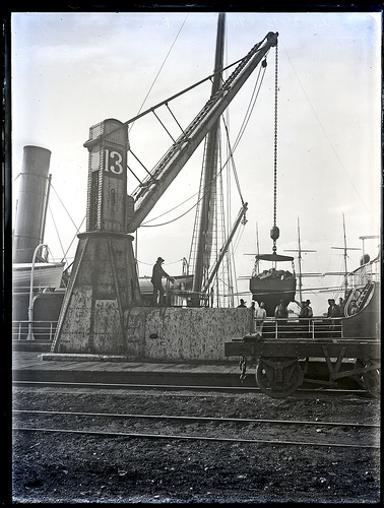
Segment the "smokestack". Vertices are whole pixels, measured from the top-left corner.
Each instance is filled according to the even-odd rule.
[[[22,171],[19,177],[19,191],[17,203],[13,242],[13,263],[28,263],[32,262],[33,252],[37,245],[43,242],[50,179],[49,170],[51,151],[41,147],[28,145],[23,148],[23,156]]]

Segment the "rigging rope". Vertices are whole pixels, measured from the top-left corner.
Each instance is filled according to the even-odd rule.
[[[181,32],[185,24],[187,19],[189,16],[189,14],[187,14],[177,34],[166,55],[148,91],[138,111],[136,116],[139,115],[155,84],[168,58]],[[128,134],[132,128],[134,124],[134,121],[130,126],[128,130]]]
[[[154,220],[158,219],[176,209],[181,206],[185,203],[192,199],[192,198],[196,196],[197,193],[194,194],[177,205],[166,211],[154,218],[146,221],[145,224],[147,224],[154,221]]]
[[[84,222],[86,218],[86,216],[84,216],[80,224],[77,228],[76,232],[67,250],[65,253],[64,258],[60,261],[62,261],[66,258],[67,252],[68,254],[70,247],[71,249],[72,244],[74,241],[78,233]]]
[[[250,117],[252,113],[257,99],[259,94],[264,77],[266,69],[266,60],[263,60],[262,67],[260,67],[259,72],[257,78],[248,107],[238,134],[234,143],[234,147],[237,147],[241,139],[248,124]],[[260,77],[261,68],[263,68],[263,73],[260,82],[258,87],[258,81]],[[264,56],[266,57],[268,53]],[[255,94],[256,91],[256,96]],[[253,99],[253,104],[252,102]]]
[[[61,204],[65,210],[71,221],[75,228],[77,228],[77,227],[72,217],[61,199],[57,192],[52,183],[50,184],[55,193]]]
[[[217,71],[184,89],[183,90],[164,100],[132,118],[124,122],[122,126],[117,127],[109,132],[109,136],[110,135],[119,130],[133,123],[140,118],[150,113],[154,110],[164,105],[177,98],[198,86],[203,83],[209,80],[214,76],[242,62],[248,58],[248,54],[247,56],[241,58],[229,65]]]
[[[177,217],[166,222],[152,225],[150,224],[144,223],[139,227],[154,227],[163,226],[169,224],[178,220],[183,217],[196,207],[199,202],[200,202],[202,198],[200,198],[196,203],[185,212],[183,213]]]
[[[288,53],[284,50],[286,54],[287,59],[291,66],[302,91],[316,119],[325,138],[328,142],[335,156],[341,167],[344,171],[343,178],[347,178],[353,189],[356,195],[360,200],[366,211],[370,210],[362,196],[358,191],[353,181],[349,176],[350,172],[347,169],[335,147],[322,122],[307,92],[304,87],[302,82],[290,57]]]
[[[200,214],[200,208],[196,210],[193,228],[192,239],[190,246],[189,254],[188,259],[188,271],[190,266],[194,265],[196,257],[197,252],[196,244],[198,235]],[[203,181],[203,171],[201,171],[200,176],[198,190],[199,188],[198,194],[203,191],[202,183]],[[206,155],[207,141],[207,135],[204,139],[203,151],[203,155],[202,160],[205,160]]]
[[[166,263],[163,264],[165,265],[170,265],[178,263],[181,261],[183,261],[183,258],[182,258]],[[144,262],[137,259],[136,260],[137,262],[141,264],[149,266],[153,266],[154,264],[153,262],[151,263]]]
[[[233,153],[233,152],[230,141],[228,128],[224,116],[222,118],[225,130],[227,142],[229,157],[231,159],[232,163],[232,167],[234,175],[237,188],[240,196],[241,202],[244,206],[244,200],[241,192],[239,179],[234,160]]]
[[[61,262],[64,260],[67,261],[66,258],[66,254],[64,250],[64,249],[59,232],[50,206],[48,203],[48,208],[51,215],[54,226],[59,242],[64,256]]]
[[[260,69],[259,71],[249,104],[241,126],[237,135],[233,149],[231,149],[228,157],[218,172],[213,179],[213,183],[217,179],[231,159],[233,163],[233,155],[242,137],[249,122],[250,117],[252,113],[257,99],[259,95],[260,89],[264,78],[266,67],[267,66],[263,65],[264,70],[259,84],[258,84],[260,73]],[[167,225],[178,220],[183,217],[188,213],[193,210],[204,197],[205,193],[203,193],[196,203],[184,213],[173,219],[163,223],[151,225],[149,223],[165,215],[183,204],[198,194],[198,191],[178,205],[158,216],[141,224],[141,227],[154,227]],[[236,179],[241,200],[243,205],[244,204],[235,167],[233,165],[234,174]],[[256,88],[257,91],[255,95]]]

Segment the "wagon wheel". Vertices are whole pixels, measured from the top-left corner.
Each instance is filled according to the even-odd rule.
[[[364,360],[358,359],[356,362],[356,368],[369,368],[369,370],[360,374],[360,378],[364,387],[370,394],[376,398],[380,398],[380,369],[370,360]]]
[[[256,381],[262,392],[274,398],[284,398],[296,391],[297,388],[302,385],[304,376],[298,361],[296,358],[260,358],[256,368]]]

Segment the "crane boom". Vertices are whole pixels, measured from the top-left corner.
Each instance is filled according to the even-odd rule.
[[[276,46],[278,33],[269,32],[262,41],[255,45],[218,90],[209,100],[181,135],[164,155],[143,182],[132,194],[135,204],[135,210],[127,225],[127,232],[135,232],[140,225],[192,155],[206,135],[236,95],[253,71],[264,57],[271,47]]]
[[[220,251],[219,257],[215,263],[209,276],[201,291],[202,293],[206,292],[213,279],[217,272],[219,268],[223,258],[227,251],[235,233],[236,233],[238,227],[240,223],[245,216],[248,207],[248,203],[244,203],[238,215],[232,228],[231,232]]]

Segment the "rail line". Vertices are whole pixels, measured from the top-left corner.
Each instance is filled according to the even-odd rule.
[[[111,389],[138,390],[183,391],[217,392],[234,393],[238,394],[245,393],[263,393],[258,387],[239,386],[235,386],[178,385],[154,384],[109,383],[77,382],[46,381],[15,380],[11,383],[15,386],[54,387],[71,388]],[[323,388],[303,388],[296,390],[298,391],[290,396],[293,397],[312,394],[317,395],[321,394],[328,395],[346,396],[351,395],[371,397],[366,390],[358,389],[343,389]]]
[[[122,432],[100,431],[79,430],[65,429],[55,429],[24,427],[13,427],[13,432],[34,432],[49,433],[70,434],[103,437],[118,437],[162,440],[176,440],[199,441],[222,442],[242,443],[259,444],[305,446],[319,447],[336,448],[379,449],[380,445],[370,444],[329,443],[305,441],[277,440],[236,438],[216,437],[201,436],[175,435],[154,434],[144,433],[130,433]]]
[[[222,417],[210,417],[178,415],[159,415],[143,414],[121,413],[91,412],[67,411],[35,410],[23,409],[14,409],[13,413],[32,415],[34,414],[41,415],[48,415],[98,417],[113,418],[139,419],[160,420],[188,421],[205,422],[232,423],[263,423],[283,425],[301,425],[322,427],[320,426],[367,428],[380,428],[380,424],[370,423],[344,422],[314,421],[302,420],[287,420],[265,419]]]

